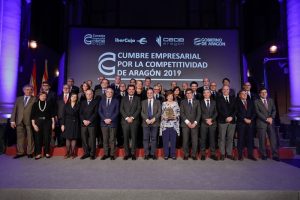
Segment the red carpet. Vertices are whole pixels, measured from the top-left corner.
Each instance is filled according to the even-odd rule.
[[[295,155],[294,150],[290,148],[280,148],[279,151],[279,157],[282,159],[293,159]],[[66,153],[65,147],[56,147],[52,149],[52,155],[55,156],[64,156]],[[12,156],[16,155],[16,148],[15,146],[11,146],[6,149],[6,154]],[[123,157],[124,155],[124,149],[122,148],[117,148],[116,152],[116,156],[119,157]],[[137,157],[143,157],[144,155],[144,150],[142,149],[137,149],[136,154]],[[103,156],[104,153],[103,148],[99,149],[98,147],[96,156]],[[159,148],[158,150],[157,148],[157,156],[159,157],[163,157],[163,149]],[[182,149],[177,149],[177,157],[183,157],[183,153]],[[77,153],[78,157],[83,155],[83,150],[82,148],[78,148]],[[258,149],[254,149],[254,155],[257,159],[258,158],[260,157]],[[237,151],[235,148],[233,151],[233,155],[237,155]],[[210,156],[210,153],[208,149],[207,152],[207,156]],[[220,153],[217,149],[217,155],[220,156]],[[245,155],[247,155],[246,150],[245,148]],[[269,152],[269,156],[271,156],[270,151]]]

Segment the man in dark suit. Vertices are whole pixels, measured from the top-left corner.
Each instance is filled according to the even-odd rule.
[[[117,146],[119,147],[123,147],[124,140],[123,137],[123,132],[121,124],[121,117],[122,119],[121,115],[119,115],[119,119],[118,124],[117,133],[116,138],[117,136]],[[113,96],[119,100],[119,104],[121,104],[121,101],[123,97],[127,96],[126,85],[126,84],[121,82],[120,85],[119,90],[120,88],[120,90],[119,94]]]
[[[247,99],[248,99],[254,102],[257,98],[258,100],[258,96],[255,92],[251,91],[251,83],[249,82],[245,82],[243,85],[243,90],[245,90],[247,94]]]
[[[185,82],[183,84],[182,82],[181,94],[180,95],[182,99],[186,98],[186,90],[187,90],[189,85],[187,84],[189,83]]]
[[[125,83],[121,82],[119,85],[119,93],[117,94],[114,93],[114,97],[115,97],[121,101],[122,97],[127,96],[126,85]]]
[[[97,119],[98,105],[98,101],[95,99],[93,99],[93,91],[91,90],[87,90],[85,94],[86,94],[86,98],[87,100],[82,102],[80,106],[80,111],[81,131],[82,144],[84,151],[84,155],[80,158],[83,159],[90,157],[91,160],[95,160],[96,150],[96,144],[95,127],[98,122]]]
[[[201,144],[200,148],[201,150],[201,160],[205,160],[206,158],[205,152],[206,148],[206,142],[207,134],[209,137],[210,148],[211,156],[210,154],[211,159],[216,160],[217,160],[216,154],[215,151],[216,147],[215,143],[216,135],[217,122],[216,124],[217,112],[216,101],[212,99],[211,98],[211,91],[207,89],[204,89],[203,94],[204,99],[200,101],[201,115],[201,128],[200,126]]]
[[[109,86],[114,90],[114,94],[115,96],[119,95],[120,91],[121,76],[117,75],[116,77],[115,75],[115,79],[114,83],[113,83]]]
[[[11,115],[11,126],[14,130],[16,127],[17,141],[17,153],[15,157],[14,158],[16,159],[24,156],[25,154],[24,143],[25,145],[25,138],[27,141],[27,151],[28,158],[32,158],[33,156],[34,150],[34,146],[33,133],[31,123],[31,113],[32,107],[36,100],[36,98],[32,95],[33,89],[31,85],[25,85],[23,88],[24,95],[17,98],[16,102],[14,106],[13,111]]]
[[[101,88],[97,88],[94,92],[95,92],[95,98],[98,99],[99,102],[101,98],[105,98],[106,91],[109,87],[109,80],[107,79],[103,79],[101,83]]]
[[[153,90],[154,94],[153,92],[153,98],[157,100],[159,100],[160,104],[161,103],[164,101],[164,97],[161,93],[160,95],[160,90],[158,86],[154,86]],[[149,99],[148,95],[147,96]]]
[[[193,99],[199,100],[198,101],[202,99],[202,94],[199,94],[197,91],[198,87],[198,83],[196,81],[192,81],[190,84],[190,88],[192,89],[193,97]]]
[[[235,97],[236,95],[235,90],[232,88],[230,88],[230,83],[230,79],[226,78],[225,77],[222,81],[223,86],[228,86],[230,89],[229,94],[231,96]],[[222,95],[222,91],[223,87],[220,89],[218,90],[220,91],[218,91],[220,95]]]
[[[235,97],[229,95],[230,87],[225,85],[222,89],[222,95],[218,97],[217,102],[218,119],[219,139],[219,146],[221,154],[221,160],[225,160],[225,148],[226,146],[226,150],[227,158],[234,160],[235,160],[235,156],[234,158],[232,154],[233,144],[233,139],[235,132],[236,125],[235,120],[236,113],[235,102]]]
[[[97,85],[95,85],[94,90],[95,94],[97,90],[101,90],[99,92],[99,94],[102,89],[101,82],[102,84],[102,81],[106,78],[103,76],[99,76],[98,80],[99,82],[99,84]]]
[[[216,82],[211,82],[209,88],[211,92],[211,96],[210,97],[211,99],[216,100],[219,95],[218,91],[217,90],[217,86]]]
[[[47,95],[47,102],[50,102],[50,100],[52,104],[55,105],[55,114],[57,111],[56,103],[57,97],[56,93],[50,90],[51,88],[51,87],[48,81],[44,81],[42,84],[41,91],[45,92]]]
[[[267,158],[266,147],[265,148],[266,133],[269,136],[271,145],[272,152],[272,156],[274,160],[279,161],[279,158],[277,142],[277,137],[274,126],[274,121],[276,113],[276,110],[275,105],[273,99],[269,98],[268,99],[268,94],[267,89],[264,88],[260,89],[259,94],[260,98],[256,100],[255,101],[255,108],[257,116],[256,121],[256,126],[259,137],[259,144],[260,152],[262,156],[262,160],[266,160]]]
[[[202,94],[204,93],[202,92],[206,89],[209,89],[210,85],[210,80],[209,79],[205,77],[204,79],[203,77],[203,86],[202,86],[198,88],[197,89],[197,93]]]
[[[68,85],[66,83],[63,87],[63,93],[61,95],[57,96],[57,122],[58,122],[57,124],[59,128],[56,128],[56,136],[58,147],[63,146],[63,140],[60,128],[62,123],[61,123],[62,121],[64,109],[65,104],[67,103],[70,97],[70,89]]]
[[[119,100],[113,97],[114,92],[112,88],[108,88],[106,91],[106,98],[102,98],[99,104],[99,107],[98,112],[100,116],[100,124],[103,137],[103,141],[104,155],[101,159],[102,160],[106,160],[109,156],[109,146],[110,148],[110,158],[111,160],[115,160],[115,149],[116,133],[118,125],[119,107]]]
[[[136,148],[137,130],[140,123],[139,124],[139,120],[141,109],[141,105],[140,98],[134,95],[135,93],[135,86],[133,85],[129,85],[127,90],[128,94],[128,96],[123,97],[121,101],[120,112],[122,116],[121,123],[123,131],[125,154],[124,160],[128,160],[128,158],[132,157],[132,160],[136,160],[136,158],[135,154]],[[131,150],[130,152],[129,143],[129,139],[131,136]]]
[[[256,161],[256,158],[254,158],[253,153],[254,127],[254,122],[256,113],[255,112],[254,103],[249,99],[247,99],[247,91],[243,90],[242,90],[238,93],[239,97],[236,102],[237,129],[238,139],[238,151],[239,155],[238,158],[239,160],[243,160],[243,150],[246,146],[245,143],[247,144],[248,158],[252,160]]]
[[[141,111],[143,131],[143,140],[144,152],[145,154],[144,159],[147,160],[151,158],[154,160],[158,159],[157,158],[155,154],[156,152],[157,140],[157,136],[160,119],[161,113],[161,102],[158,100],[153,98],[153,89],[148,89],[147,91],[147,95],[148,99],[142,101],[142,111]],[[149,151],[149,143],[151,146],[151,150],[149,154]]]
[[[70,93],[74,93],[78,94],[79,92],[79,87],[75,86],[74,83],[74,79],[72,78],[68,78],[67,82],[67,86],[68,85],[70,89]]]
[[[199,100],[193,99],[193,92],[191,89],[187,89],[186,92],[186,96],[187,98],[182,101],[180,105],[180,109],[181,123],[183,138],[183,142],[184,160],[188,160],[189,152],[189,137],[191,134],[192,148],[192,158],[193,160],[197,160],[197,143],[198,145],[199,124],[201,117],[201,112]]]

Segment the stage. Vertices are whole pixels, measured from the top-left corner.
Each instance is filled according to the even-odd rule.
[[[226,159],[225,161],[214,161],[208,158],[206,161],[192,160],[185,161],[179,158],[175,161],[170,159],[166,161],[162,159],[145,161],[140,157],[135,161],[129,160],[125,161],[120,157],[113,161],[109,160],[102,161],[99,157],[95,160],[80,160],[79,157],[73,159],[65,159],[60,156],[55,156],[49,159],[44,158],[36,161],[36,160],[25,157],[16,160],[6,154],[0,157],[0,200],[13,199],[106,199],[232,199],[253,199],[257,200],[262,199],[278,199],[299,200],[300,184],[300,173],[299,166],[294,166],[283,161],[277,162],[269,159],[266,161],[254,161],[246,159],[243,161],[234,161]]]

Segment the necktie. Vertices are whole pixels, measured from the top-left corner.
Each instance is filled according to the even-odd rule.
[[[132,102],[132,96],[129,97],[130,105]]]
[[[121,96],[124,96],[124,92],[121,92]]]
[[[268,110],[268,104],[266,99],[264,99],[263,102],[266,109]]]
[[[192,109],[192,103],[190,99],[188,103],[188,104],[190,108],[191,111]]]
[[[68,99],[67,95],[64,95],[64,103],[66,104]]]
[[[206,105],[209,110],[210,105],[210,101],[209,100],[205,100],[207,101],[207,104]]]
[[[151,105],[152,100],[149,100],[148,105],[148,111],[147,109],[148,114],[148,118],[151,119],[152,117],[152,103]]]
[[[229,103],[228,97],[226,95],[225,99],[226,103]]]
[[[111,106],[110,105],[110,99],[108,99],[107,102],[107,107]]]
[[[27,104],[28,98],[29,97],[25,96],[24,101],[24,106],[28,105]]]
[[[90,100],[88,100],[87,102],[88,106],[90,104]]]
[[[247,101],[245,100],[244,99],[243,103],[246,110],[247,110]]]

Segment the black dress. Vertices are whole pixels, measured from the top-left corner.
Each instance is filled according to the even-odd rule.
[[[74,105],[73,109],[70,103],[67,103],[64,107],[64,109],[62,121],[62,125],[66,126],[65,127],[65,131],[63,133],[63,137],[67,139],[77,139],[80,137],[80,133],[79,114],[79,109],[80,107],[78,103]]]

